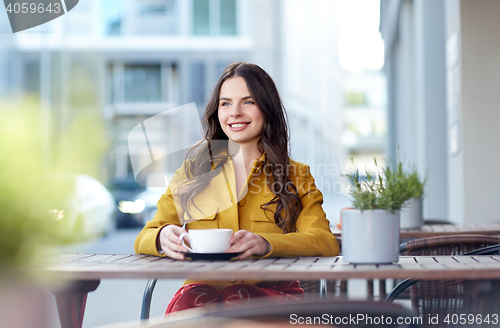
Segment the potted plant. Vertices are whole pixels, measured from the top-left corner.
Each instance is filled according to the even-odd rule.
[[[427,178],[421,179],[415,167],[411,171],[407,176],[407,187],[411,195],[411,198],[405,202],[402,209],[401,208],[400,228],[403,229],[419,228],[424,225],[423,214],[423,204],[424,188]]]
[[[350,183],[350,193],[353,198],[353,205],[354,209],[342,211],[342,250],[344,261],[359,264],[377,264],[398,262],[399,256],[400,210],[405,202],[412,197],[411,191],[408,187],[409,183],[408,175],[404,172],[402,163],[389,161],[385,169],[374,172],[367,172],[366,178],[361,178],[357,169],[353,174],[347,176]]]
[[[61,152],[59,141],[64,140],[73,146],[71,155],[86,159],[86,164],[91,162],[96,146],[87,144],[85,148],[77,143],[74,138],[86,137],[97,129],[96,120],[75,119],[67,132],[43,138],[45,132],[40,110],[36,103],[25,101],[13,103],[0,103],[0,120],[5,123],[0,132],[0,182],[0,303],[6,306],[1,309],[0,327],[50,327],[47,298],[52,297],[46,290],[45,283],[63,284],[60,280],[53,281],[50,276],[39,276],[31,269],[40,266],[54,247],[80,241],[77,231],[69,230],[67,222],[70,218],[73,203],[71,196],[75,186],[72,179],[56,179],[52,177],[73,173],[68,169],[74,169],[73,162],[60,160],[68,153]],[[69,135],[76,132],[74,137]]]

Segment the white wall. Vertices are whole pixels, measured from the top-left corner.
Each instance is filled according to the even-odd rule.
[[[415,165],[422,177],[427,175],[428,179],[425,190],[424,215],[425,219],[448,219],[448,200],[446,132],[446,92],[444,2],[439,0],[427,1],[398,0],[382,2],[381,29],[386,48],[386,57],[385,68],[388,78],[388,112],[389,138],[388,153],[392,158],[396,158],[398,144],[400,159],[407,165]]]
[[[459,149],[462,148],[461,143],[462,138],[461,133],[457,134],[453,133],[453,138],[450,139],[450,131],[459,131],[462,122],[461,113],[462,100],[461,93],[461,50],[460,52],[461,37],[460,0],[446,0],[445,4],[446,12],[447,76],[447,129],[448,135],[447,139],[448,173],[448,189],[449,193],[448,208],[449,214],[452,221],[459,224],[464,223],[464,177],[463,154]],[[449,147],[453,139],[456,146]],[[454,150],[458,146],[458,151]]]
[[[416,133],[415,137],[416,147],[416,164],[422,177],[427,175],[428,180],[425,190],[427,196],[424,200],[424,217],[430,219],[447,219],[447,170],[446,95],[445,44],[444,1],[414,1],[415,42],[415,81]]]
[[[457,222],[473,223],[497,221],[500,217],[493,206],[498,200],[498,185],[500,185],[500,175],[496,174],[496,165],[500,160],[500,153],[498,149],[500,114],[498,107],[500,103],[499,81],[500,71],[500,42],[496,33],[500,28],[500,2],[493,0],[474,1],[470,0],[454,1],[448,0],[446,4],[447,16],[448,63],[453,59],[453,48],[458,49],[456,78],[452,78],[453,66],[448,64],[448,74],[451,80],[458,80],[457,86],[459,90],[452,94],[458,103],[455,107],[451,107],[449,113],[453,121],[448,120],[449,146],[458,140],[458,149],[450,155],[450,178],[449,189],[458,191],[450,194],[449,209],[457,213]],[[452,41],[448,41],[456,34],[458,41],[454,47]]]
[[[241,17],[247,21],[253,42],[252,62],[256,63],[269,73],[280,90],[282,84],[281,77],[281,5],[279,0],[251,0],[252,15],[248,18],[248,13],[242,13]]]
[[[400,14],[398,30],[398,36],[394,43],[394,60],[396,65],[394,74],[396,83],[393,89],[395,100],[394,126],[390,127],[395,130],[395,139],[391,147],[393,150],[391,155],[394,159],[396,155],[395,149],[398,144],[400,156],[407,163],[417,164],[416,147],[417,149],[417,127],[415,123],[417,119],[416,104],[415,54],[413,4],[409,1],[401,1]]]

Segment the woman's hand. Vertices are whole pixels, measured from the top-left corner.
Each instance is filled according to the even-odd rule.
[[[245,230],[240,230],[233,234],[233,235],[229,241],[232,246],[225,252],[230,253],[243,252],[238,258],[243,259],[252,255],[256,255],[259,256],[267,254],[271,251],[271,246],[269,242],[260,236]]]
[[[169,257],[179,260],[184,260],[185,255],[178,252],[188,252],[188,250],[183,244],[179,238],[180,234],[188,232],[182,228],[175,225],[168,225],[163,228],[158,236],[157,245],[158,249],[160,249]]]

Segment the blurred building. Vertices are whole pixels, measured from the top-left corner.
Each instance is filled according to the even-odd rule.
[[[11,61],[17,65],[20,73],[19,89],[24,93],[37,93],[47,103],[56,117],[52,123],[53,128],[67,125],[75,111],[93,107],[100,108],[111,132],[112,148],[109,153],[107,171],[110,176],[122,176],[132,172],[131,161],[149,157],[148,148],[131,145],[129,154],[128,135],[132,128],[149,117],[190,102],[196,102],[199,112],[203,110],[213,84],[221,69],[231,62],[237,60],[249,60],[253,46],[244,13],[248,11],[250,4],[246,1],[236,4],[235,0],[186,1],[164,0],[140,1],[84,0],[63,17],[31,30],[38,33],[19,33],[14,36],[19,56]],[[177,115],[175,119],[166,117],[163,123],[149,131],[149,141],[153,152],[176,142],[169,137],[191,138],[182,131],[189,131],[184,124],[190,124]]]
[[[0,34],[0,99],[8,97],[14,88],[14,82],[16,78],[15,74],[15,70],[11,64],[14,62],[15,54],[15,50],[13,42],[13,37],[9,23],[8,17],[6,12],[0,12]]]
[[[229,63],[240,60],[254,62],[262,66],[276,82],[290,115],[294,158],[312,165],[341,163],[341,146],[339,134],[342,125],[341,112],[342,98],[339,88],[339,78],[335,0],[323,0],[306,4],[302,1],[254,0],[81,0],[75,8],[60,18],[25,32],[15,33],[13,40],[14,58],[8,60],[7,68],[14,70],[15,83],[2,85],[12,85],[23,94],[39,94],[48,110],[45,114],[51,129],[62,129],[69,124],[77,111],[99,109],[109,129],[112,145],[106,160],[107,166],[104,174],[110,177],[131,174],[131,161],[148,161],[152,153],[166,153],[165,148],[177,144],[180,138],[196,140],[188,131],[191,123],[179,113],[168,115],[148,132],[150,150],[139,142],[129,148],[128,136],[133,127],[150,117],[175,107],[194,102],[201,113],[223,68]],[[339,178],[324,174],[326,181]],[[169,172],[177,167],[168,167]]]
[[[497,145],[499,117],[497,108],[500,101],[500,95],[496,90],[500,68],[498,57],[500,46],[495,33],[500,27],[500,22],[497,18],[500,11],[500,2],[492,0],[475,1],[471,0],[438,0],[434,1],[382,0],[380,30],[384,38],[386,49],[385,69],[388,77],[389,136],[393,155],[395,151],[394,145],[399,144],[408,161],[416,164],[422,174],[428,173],[429,178],[424,205],[424,217],[429,218],[447,219],[457,223],[489,222],[498,220],[498,215],[490,205],[495,202],[500,179],[487,168],[500,160]]]
[[[344,71],[342,80],[343,100],[343,120],[344,124],[341,138],[348,157],[344,163],[346,167],[352,166],[349,158],[352,158],[357,168],[363,171],[365,168],[372,172],[376,170],[374,158],[377,158],[377,162],[383,166],[387,146],[386,83],[385,74],[379,70],[365,70],[356,71]]]
[[[324,193],[339,193],[341,180],[340,167],[344,157],[343,147],[340,140],[340,135],[342,128],[342,100],[341,81],[342,77],[338,57],[338,38],[337,1],[323,0],[308,2],[297,0],[283,0],[281,4],[281,29],[280,33],[282,39],[280,52],[282,59],[281,67],[282,75],[280,89],[283,100],[290,116],[291,127],[292,156],[296,160],[309,164],[319,189]]]
[[[366,171],[376,171],[385,165],[387,138],[387,119],[386,112],[387,104],[385,74],[382,70],[384,62],[384,44],[379,30],[380,20],[380,2],[376,0],[338,0],[337,5],[340,12],[338,19],[339,23],[339,62],[342,69],[341,75],[342,115],[343,125],[342,129],[341,140],[345,154],[343,164],[344,170],[351,172],[357,168],[362,175]]]

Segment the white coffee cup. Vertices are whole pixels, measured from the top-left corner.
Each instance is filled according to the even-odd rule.
[[[190,244],[191,248],[185,245],[189,250],[190,252],[197,253],[223,253],[229,249],[230,245],[229,241],[233,233],[233,229],[191,229],[186,233],[182,233],[179,237],[182,243],[187,236]]]

